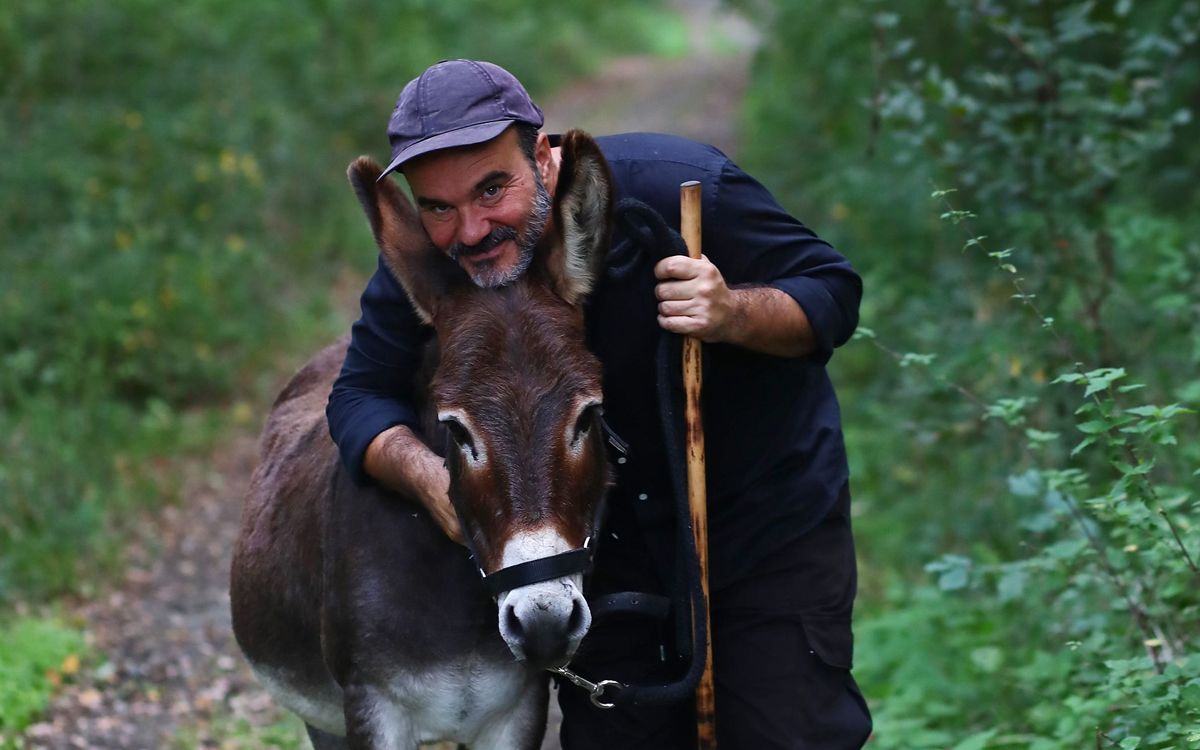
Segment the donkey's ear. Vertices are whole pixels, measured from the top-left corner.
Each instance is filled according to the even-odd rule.
[[[387,266],[406,291],[418,314],[426,324],[432,323],[437,311],[438,302],[461,271],[452,261],[434,247],[428,238],[411,203],[392,179],[380,179],[382,169],[369,157],[359,157],[348,166],[347,176],[365,212],[377,244]]]
[[[546,260],[546,268],[559,294],[570,304],[577,305],[591,292],[604,264],[610,243],[613,205],[613,185],[607,162],[594,140],[582,130],[570,130],[564,135],[561,145],[561,158],[554,204],[554,212],[559,241],[554,243]]]

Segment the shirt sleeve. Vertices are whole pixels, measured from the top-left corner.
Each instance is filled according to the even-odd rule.
[[[729,284],[764,283],[787,294],[800,305],[812,327],[818,349],[807,358],[815,364],[825,364],[835,348],[847,342],[857,326],[863,283],[849,262],[830,245],[785,211],[763,186],[727,159],[710,210],[706,210],[704,247]]]
[[[374,481],[366,474],[363,464],[367,447],[378,434],[396,425],[405,425],[417,431],[420,422],[414,404],[414,379],[421,365],[422,349],[430,334],[430,329],[421,323],[403,289],[381,260],[361,298],[361,317],[353,326],[348,350],[339,376],[333,386],[326,411],[330,435],[338,447],[343,464],[358,484],[367,485]]]

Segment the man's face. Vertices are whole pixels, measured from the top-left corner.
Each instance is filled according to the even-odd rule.
[[[460,264],[478,286],[485,287],[499,286],[513,281],[527,269],[550,214],[550,197],[541,177],[521,151],[515,129],[510,127],[499,136],[482,144],[433,152],[406,163],[404,171],[417,203],[422,224],[433,243]]]

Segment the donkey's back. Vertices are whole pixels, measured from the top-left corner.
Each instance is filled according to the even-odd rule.
[[[321,351],[297,373],[277,397],[260,440],[260,462],[253,475],[243,510],[242,529],[234,551],[231,602],[235,636],[254,669],[278,700],[309,723],[327,731],[344,732],[340,690],[323,663],[320,636],[323,561],[322,516],[336,467],[336,450],[328,435],[322,411],[349,341],[342,340]]]

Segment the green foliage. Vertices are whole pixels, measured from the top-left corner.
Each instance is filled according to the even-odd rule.
[[[870,328],[834,360],[853,467],[864,596],[858,631],[860,681],[874,709],[879,748],[1200,748],[1200,532],[1200,427],[1194,411],[1200,398],[1200,224],[1195,166],[1200,160],[1193,107],[1200,88],[1196,59],[1200,4],[1186,2],[1082,2],[914,0],[904,4],[788,4],[772,10],[747,117],[759,127],[749,164],[820,232],[835,239],[866,276],[863,320]]]
[[[344,277],[352,287],[374,265],[374,246],[342,176],[347,162],[365,150],[386,157],[384,126],[401,85],[427,65],[443,57],[483,57],[506,65],[537,93],[571,78],[614,51],[671,48],[671,35],[658,32],[656,7],[629,0],[601,5],[580,0],[534,6],[522,0],[479,3],[466,0],[319,0],[303,3],[203,0],[185,3],[68,1],[60,3],[9,3],[0,8],[0,136],[12,156],[0,161],[0,225],[6,228],[0,298],[0,599],[64,590],[76,584],[80,558],[110,557],[121,540],[112,528],[175,483],[162,458],[188,449],[214,433],[210,417],[236,393],[244,393],[277,351],[307,349],[346,326],[327,309],[331,282]]]
[[[10,747],[17,735],[47,704],[54,688],[77,670],[85,649],[82,633],[55,619],[25,617],[0,623],[0,747]]]

